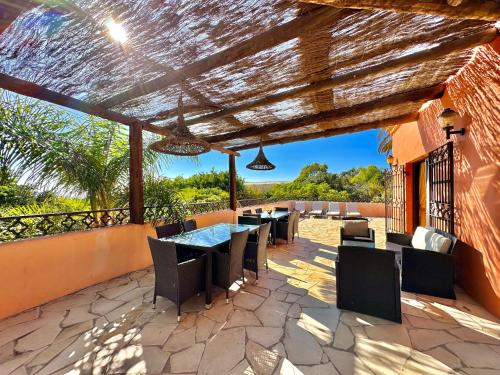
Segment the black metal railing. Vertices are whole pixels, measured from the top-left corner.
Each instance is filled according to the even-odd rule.
[[[115,208],[102,210],[55,213],[50,213],[16,216],[12,216],[0,217],[0,242],[10,241],[20,239],[42,236],[67,232],[79,231],[125,224],[129,222],[129,208]]]
[[[130,215],[129,208],[115,208],[102,210],[54,213],[49,213],[15,216],[8,216],[0,217],[0,242],[6,242],[16,240],[69,232],[89,230],[97,228],[108,227],[125,224],[129,223]],[[229,201],[222,201],[186,203],[185,207],[187,215],[195,215],[229,209]],[[153,211],[156,211],[156,217],[160,209],[160,217],[162,208],[144,207],[144,215],[146,222],[150,221],[153,215]]]

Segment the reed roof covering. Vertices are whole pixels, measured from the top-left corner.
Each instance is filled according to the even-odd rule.
[[[382,10],[345,9],[287,1],[159,0],[78,0],[62,5],[38,5],[22,12],[0,36],[0,74],[17,78],[109,111],[168,130],[175,124],[177,100],[183,80],[185,84],[184,106],[186,121],[192,133],[218,146],[239,149],[258,146],[260,139],[265,144],[285,142],[391,125],[413,118],[423,102],[441,95],[443,83],[470,60],[473,45],[452,49],[443,56],[431,55],[427,58],[391,66],[391,62],[476,35],[482,35],[495,26],[492,21],[446,18],[434,15],[390,12]],[[128,40],[122,44],[111,39],[104,24],[111,19],[122,24],[127,33]],[[332,87],[303,89],[314,83],[333,79]],[[480,37],[476,44],[485,42]]]

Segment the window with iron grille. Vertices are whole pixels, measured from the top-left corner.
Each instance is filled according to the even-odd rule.
[[[453,143],[449,142],[444,145],[430,152],[427,161],[428,178],[429,188],[429,225],[454,235],[454,189],[453,156]]]

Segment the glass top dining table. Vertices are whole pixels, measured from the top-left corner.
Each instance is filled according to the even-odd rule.
[[[269,214],[268,212],[264,211],[260,214],[261,219],[272,219],[277,220],[285,217],[289,215],[289,212],[285,211],[273,211]]]
[[[212,257],[214,252],[218,252],[230,242],[232,233],[248,230],[251,234],[255,232],[259,229],[259,225],[233,224],[220,223],[215,225],[209,226],[172,236],[163,239],[161,240],[174,242],[178,249],[186,248],[190,249],[194,249],[202,251],[206,254],[205,279],[205,307],[210,308],[212,304]]]
[[[201,228],[188,232],[183,233],[166,238],[163,240],[175,242],[178,245],[188,246],[195,248],[214,248],[231,240],[231,233],[247,230],[251,233],[257,231],[259,227],[258,225],[236,224],[219,223],[219,224]]]

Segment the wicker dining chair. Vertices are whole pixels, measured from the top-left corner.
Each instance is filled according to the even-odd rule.
[[[206,258],[205,254],[193,259],[183,262],[179,262],[176,253],[176,244],[173,242],[158,240],[148,236],[148,240],[151,253],[153,260],[155,272],[155,283],[153,299],[153,308],[156,308],[156,299],[158,295],[164,297],[175,303],[177,307],[177,320],[180,321],[181,311],[181,304],[186,301],[194,295],[200,293],[204,288],[204,275]]]
[[[246,209],[248,210],[243,210],[242,213],[245,214],[252,214],[252,213],[251,209]]]
[[[158,239],[162,238],[166,238],[181,233],[183,229],[180,223],[173,223],[169,224],[162,225],[155,227],[155,228],[157,236]]]
[[[232,284],[240,278],[244,284],[243,263],[243,259],[245,248],[248,240],[249,230],[232,233],[228,252],[218,252],[214,253],[213,266],[214,266],[213,279],[213,284],[226,290],[226,303],[229,303],[229,289]]]
[[[275,207],[275,211],[280,212],[286,211],[287,213],[289,210],[289,208],[287,207]]]
[[[262,224],[261,223],[261,217],[259,216],[252,216],[246,215],[244,216],[238,216],[238,224],[258,225]]]
[[[256,214],[259,214],[263,212],[263,209],[261,208],[256,208],[255,211]]]
[[[197,223],[195,219],[191,219],[183,222],[183,231],[185,232],[189,232],[197,229]]]
[[[265,266],[268,270],[267,253],[267,247],[268,239],[271,227],[271,222],[261,225],[259,229],[258,238],[257,243],[249,240],[246,245],[244,255],[244,269],[254,272],[257,280],[258,280],[258,268]]]
[[[282,221],[284,222],[278,221],[276,222],[277,228],[277,238],[285,240],[288,243],[293,240],[294,234],[294,222],[299,213],[298,211],[293,211],[289,216],[287,221]]]
[[[295,218],[293,224],[293,233],[292,240],[293,242],[296,234],[298,238],[299,236],[299,226],[300,214],[301,216],[300,211],[295,211]]]

